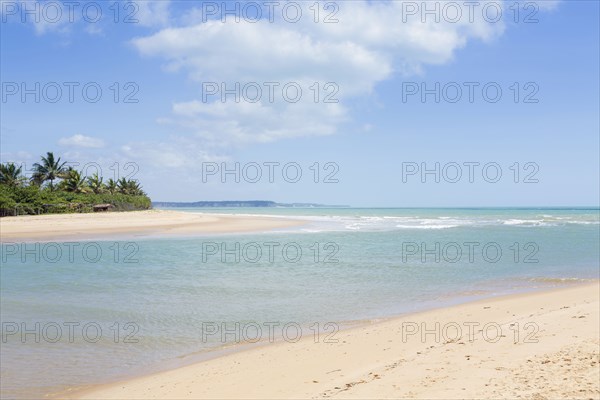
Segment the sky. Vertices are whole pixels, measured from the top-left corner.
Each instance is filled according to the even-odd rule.
[[[252,200],[349,205],[359,207],[596,206],[600,204],[599,1],[367,1],[119,1],[0,1],[1,161],[20,163],[26,170],[49,150],[90,175],[98,170],[104,179],[125,177],[139,180],[153,201]]]

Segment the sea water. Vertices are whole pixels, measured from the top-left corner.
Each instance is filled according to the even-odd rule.
[[[295,340],[297,335],[319,338],[360,321],[379,319],[495,295],[549,288],[599,278],[600,232],[599,209],[420,209],[290,208],[178,209],[179,211],[264,216],[308,221],[301,226],[260,233],[207,235],[162,238],[139,236],[114,240],[55,243],[2,243],[1,288],[2,333],[1,376],[2,397],[31,398],[169,368],[207,357],[245,339],[262,343],[272,340]]]

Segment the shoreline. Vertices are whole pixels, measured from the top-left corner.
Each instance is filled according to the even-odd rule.
[[[511,397],[523,391],[518,379],[509,373],[512,369],[501,365],[518,363],[517,369],[525,369],[526,381],[537,383],[538,369],[528,370],[532,358],[543,358],[541,365],[566,363],[557,354],[574,351],[591,357],[587,362],[588,370],[596,377],[600,369],[598,362],[600,281],[590,283],[479,299],[456,305],[381,319],[366,320],[337,332],[338,343],[312,343],[310,337],[303,337],[296,344],[278,340],[274,343],[236,344],[227,349],[212,349],[210,358],[163,371],[85,388],[72,388],[50,397],[83,399],[150,398],[317,398],[325,397],[348,398],[380,397],[387,398],[410,397],[446,398]],[[425,341],[408,331],[425,323],[427,329],[434,328],[436,322],[447,328],[448,337],[456,324],[474,323],[500,325],[502,334],[496,342],[478,336],[475,330],[471,334],[473,341],[463,338],[447,341],[434,339],[435,334],[428,334]],[[552,397],[569,397],[568,390],[574,391],[581,382],[580,370],[575,383],[555,378],[535,389]],[[454,363],[448,361],[449,357],[462,364],[458,369],[460,388],[453,388],[447,378]],[[588,384],[578,395],[589,398],[600,398],[600,387]],[[470,363],[472,357],[485,364],[498,364],[491,371]],[[491,382],[495,379],[505,386],[470,379],[481,374]],[[537,327],[538,343],[524,342]],[[449,371],[439,374],[444,368],[433,368],[447,363]],[[427,380],[433,371],[441,376]],[[376,355],[382,347],[390,353]],[[211,376],[210,381],[201,382],[203,377]],[[513,395],[503,396],[512,387]],[[566,318],[568,313],[582,314]],[[595,354],[588,354],[590,348],[596,350]],[[414,380],[429,381],[424,385]],[[429,358],[420,356],[432,352]],[[306,372],[316,368],[313,374]]]
[[[261,232],[304,225],[307,222],[302,220],[263,216],[248,216],[196,213],[156,209],[141,211],[73,214],[51,214],[31,216],[4,217],[0,219],[0,242],[23,241],[53,241],[84,240],[122,238],[134,237],[139,238],[190,236],[195,235]]]

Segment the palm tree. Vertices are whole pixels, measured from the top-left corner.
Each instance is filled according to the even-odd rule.
[[[130,192],[132,195],[139,196],[144,196],[145,192],[143,191],[139,181],[135,180],[130,180],[129,183]]]
[[[35,163],[33,166],[35,172],[32,178],[33,182],[38,182],[41,184],[46,181],[50,181],[50,189],[54,191],[54,187],[53,183],[55,179],[60,178],[62,174],[66,171],[66,162],[61,163],[60,156],[56,161],[53,152],[47,152],[46,157],[42,157],[41,164]]]
[[[103,182],[103,178],[98,176],[98,173],[96,173],[91,177],[87,177],[87,182],[89,187],[95,194],[99,194],[103,192],[105,188]]]
[[[15,187],[22,185],[25,179],[21,174],[22,170],[21,166],[17,167],[14,163],[7,163],[5,164],[0,164],[0,183]]]
[[[117,187],[119,192],[123,194],[129,194],[129,182],[126,178],[122,178],[117,181]]]
[[[70,169],[68,174],[65,178],[63,182],[64,186],[64,190],[68,192],[79,193],[84,193],[88,191],[86,184],[86,177],[82,175],[78,170]]]
[[[106,190],[111,194],[115,194],[117,191],[117,182],[116,182],[111,178],[109,178],[106,184]]]
[[[119,192],[123,194],[140,196],[145,195],[145,193],[137,180],[127,180],[126,178],[122,178],[118,180],[117,185]]]

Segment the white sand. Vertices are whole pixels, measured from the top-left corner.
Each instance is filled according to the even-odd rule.
[[[77,395],[84,399],[217,399],[400,398],[454,399],[462,398],[595,399],[600,398],[600,367],[599,363],[600,333],[600,287],[597,283],[540,293],[516,295],[470,303],[407,316],[340,332],[335,337],[339,340],[336,344],[315,343],[312,336],[295,343],[278,343],[250,349],[186,367],[101,387]],[[438,341],[432,333],[423,339],[420,334],[409,335],[403,341],[403,332],[425,323],[428,329],[434,329],[436,321],[440,323],[439,334],[446,333]],[[462,338],[453,338],[456,332],[454,323],[462,328]],[[471,336],[468,329],[469,323],[479,323]],[[488,323],[488,341],[484,337],[481,328]],[[495,326],[500,326],[502,336],[497,336]]]
[[[303,221],[271,217],[201,214],[162,210],[151,210],[147,211],[94,213],[84,214],[60,214],[33,216],[5,217],[0,219],[0,240],[4,242],[20,240],[60,240],[106,238],[127,235],[143,236],[164,235],[183,235],[209,233],[226,233],[260,231],[302,225]]]

